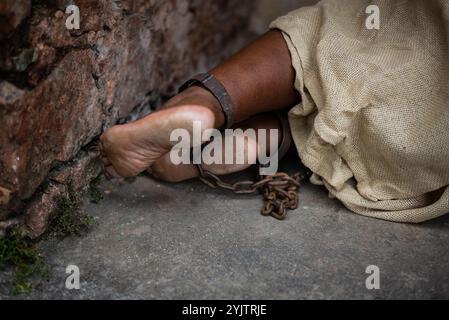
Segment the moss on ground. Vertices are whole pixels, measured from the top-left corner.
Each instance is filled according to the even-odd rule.
[[[38,244],[41,240],[56,239],[61,240],[69,236],[81,236],[87,233],[94,223],[93,217],[86,215],[81,208],[81,195],[70,189],[67,196],[62,196],[58,199],[56,208],[51,214],[47,232],[39,239],[33,240],[26,236],[25,232],[21,229],[17,227],[9,230],[3,238],[0,237],[0,271],[10,267],[15,273],[15,279],[11,292],[13,295],[30,293],[33,289],[33,285],[30,280],[33,276],[48,277],[50,273],[44,258],[40,255]],[[94,184],[90,184],[97,186],[99,182],[94,180]],[[91,196],[91,190],[88,190],[88,195]],[[96,195],[96,199],[102,200]]]
[[[7,268],[13,268],[15,275],[14,283],[11,292],[14,295],[31,292],[33,287],[29,279],[34,275],[48,276],[49,274],[47,266],[44,259],[40,254],[36,243],[26,236],[24,232],[19,228],[16,227],[11,230],[2,238],[0,238],[0,270],[3,270]]]
[[[90,184],[87,192],[90,202],[96,204],[100,203],[100,201],[104,199],[104,197],[100,189],[99,190],[99,185],[101,182],[101,178],[102,176],[100,175],[91,182]]]
[[[81,208],[81,202],[80,195],[69,189],[68,195],[61,197],[57,200],[57,204],[56,209],[51,213],[48,229],[45,235],[45,238],[55,238],[61,240],[69,236],[81,236],[88,232],[90,228],[94,223],[93,217],[85,214]]]

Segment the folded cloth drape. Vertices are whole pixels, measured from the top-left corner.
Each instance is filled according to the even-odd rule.
[[[407,1],[375,0],[325,0],[312,7],[301,8],[273,22],[270,27],[282,31],[291,53],[293,66],[296,71],[295,86],[302,96],[302,102],[291,110],[289,116],[293,138],[302,161],[314,172],[311,182],[323,185],[349,209],[359,214],[391,221],[418,223],[449,213],[449,0],[411,0]],[[373,18],[366,10],[371,4],[379,7],[380,29],[367,29],[366,20]]]

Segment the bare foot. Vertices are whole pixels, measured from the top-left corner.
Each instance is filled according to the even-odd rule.
[[[234,149],[234,159],[239,153],[243,153],[244,164],[222,164],[202,165],[203,169],[219,176],[239,172],[248,169],[255,161],[259,152],[258,136],[255,140],[250,137],[243,135],[237,135],[236,139],[242,139],[245,147],[241,150]],[[179,182],[199,177],[199,172],[196,166],[186,164],[174,165],[170,159],[170,155],[166,154],[165,156],[155,162],[151,168],[151,172],[155,178],[169,182]],[[236,127],[245,130],[250,128],[255,129],[277,129],[281,130],[280,124],[276,116],[270,114],[267,114],[254,117],[236,126]],[[225,155],[225,145],[223,145],[222,155]],[[282,138],[280,135],[278,144]],[[269,144],[268,140],[266,143]]]
[[[175,143],[170,142],[170,135],[174,129],[183,128],[192,133],[194,121],[199,121],[203,130],[209,129],[214,127],[215,119],[214,113],[208,108],[200,105],[183,105],[166,109],[153,113],[142,119],[132,123],[113,127],[103,134],[100,139],[100,144],[103,155],[103,161],[107,171],[111,176],[131,177],[135,176],[152,166],[154,162],[169,152]]]
[[[106,171],[113,177],[133,177],[148,169],[155,177],[165,181],[176,182],[197,177],[199,173],[195,165],[174,165],[170,160],[169,153],[175,143],[170,141],[170,136],[173,130],[183,128],[192,134],[194,121],[200,121],[202,130],[220,127],[224,122],[224,118],[217,100],[208,91],[198,87],[193,87],[176,96],[167,103],[163,109],[135,122],[124,125],[115,126],[105,132],[100,139],[100,146]],[[236,139],[243,139],[245,147],[241,150],[234,150],[234,158],[241,152],[246,160],[245,164],[223,165],[203,165],[204,169],[218,175],[224,175],[245,170],[255,162],[259,148],[258,141],[243,135]],[[279,122],[275,116],[269,114],[256,116],[249,120],[238,125],[239,128],[246,129],[251,128],[280,129]]]

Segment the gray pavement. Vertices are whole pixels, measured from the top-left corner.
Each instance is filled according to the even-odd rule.
[[[105,182],[100,188],[111,191],[99,205],[89,204],[86,211],[98,221],[92,231],[82,238],[71,237],[60,242],[52,240],[42,244],[42,250],[49,263],[52,275],[49,281],[40,281],[33,293],[18,298],[60,299],[246,299],[419,299],[449,298],[449,216],[421,225],[396,224],[367,218],[351,213],[336,201],[330,199],[322,188],[307,184],[301,190],[301,206],[290,214],[287,221],[282,222],[260,216],[261,199],[257,197],[243,197],[212,190],[196,181],[174,185],[160,183],[141,176],[134,183]],[[65,267],[71,264],[77,265],[81,273],[81,289],[72,291],[65,289]],[[365,281],[368,276],[365,271],[370,264],[380,267],[380,290],[366,290]],[[0,290],[0,298],[7,298],[4,290]],[[2,284],[9,274],[4,272]]]

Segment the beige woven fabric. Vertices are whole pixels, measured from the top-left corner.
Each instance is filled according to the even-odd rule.
[[[288,44],[296,74],[296,87],[302,97],[302,103],[291,110],[290,121],[293,135],[301,159],[314,173],[312,182],[322,184],[350,210],[364,215],[392,221],[418,223],[449,213],[449,0],[393,1],[334,0],[321,2],[313,7],[302,8],[276,20],[270,27],[282,30]],[[365,9],[373,3],[380,8],[380,30],[367,30],[365,23],[367,16]]]

